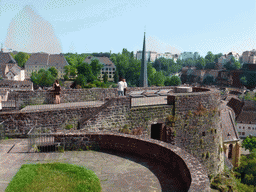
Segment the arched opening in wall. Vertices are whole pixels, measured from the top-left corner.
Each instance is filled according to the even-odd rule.
[[[161,140],[161,130],[163,126],[163,123],[153,123],[155,124],[151,124],[151,138],[154,139]]]
[[[228,157],[228,159],[231,159],[232,157],[232,153],[233,145],[231,143],[229,146]]]

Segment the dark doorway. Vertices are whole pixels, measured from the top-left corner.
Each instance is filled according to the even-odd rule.
[[[162,126],[164,124],[160,123],[155,123],[157,124],[152,124],[151,127],[151,138],[154,139],[160,140],[161,136],[161,132]]]
[[[232,151],[233,145],[231,143],[229,146],[228,157],[228,159],[231,159],[232,157]]]
[[[56,145],[54,144],[52,145],[48,145],[38,146],[38,148],[40,151],[41,152],[55,152],[56,150]]]

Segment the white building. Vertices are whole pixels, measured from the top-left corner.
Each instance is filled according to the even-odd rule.
[[[157,56],[157,52],[147,51],[146,52],[146,60],[152,62],[154,62],[156,60]],[[136,56],[137,59],[140,60],[142,59],[142,51],[137,51]]]
[[[25,80],[25,70],[24,70],[17,65],[13,65],[15,66],[11,67],[5,75],[9,81],[10,80],[23,81]]]
[[[244,138],[250,135],[255,136],[256,136],[256,105],[254,101],[246,101],[243,107],[241,112],[238,116],[236,121],[237,123],[237,129],[240,138]]]
[[[193,59],[198,59],[199,55],[199,53],[197,52],[192,53],[194,52],[184,52],[180,54],[182,55],[179,56],[179,59],[185,60],[190,58]]]

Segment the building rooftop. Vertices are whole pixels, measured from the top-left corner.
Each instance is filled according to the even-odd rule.
[[[107,57],[99,57],[89,56],[85,58],[84,62],[88,63],[89,64],[90,64],[92,59],[98,59],[100,63],[101,63],[106,66],[110,66],[115,68],[115,66],[113,62]]]
[[[15,63],[16,63],[16,62],[12,56],[11,57],[10,53],[6,53],[0,52],[0,64]]]
[[[234,141],[239,140],[239,138],[234,121],[234,120],[231,113],[232,113],[230,109],[229,110],[227,106],[222,109],[224,110],[221,110],[221,125],[223,141]]]
[[[58,67],[59,66],[64,66],[68,65],[68,64],[63,54],[55,54],[39,53],[35,53],[30,56],[30,57],[27,61],[25,65],[25,66],[34,65],[46,65]]]

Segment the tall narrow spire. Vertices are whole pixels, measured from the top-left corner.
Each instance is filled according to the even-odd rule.
[[[148,87],[147,71],[147,66],[146,51],[145,35],[145,31],[144,34],[143,49],[142,54],[141,67],[141,71],[139,85],[141,87]]]

